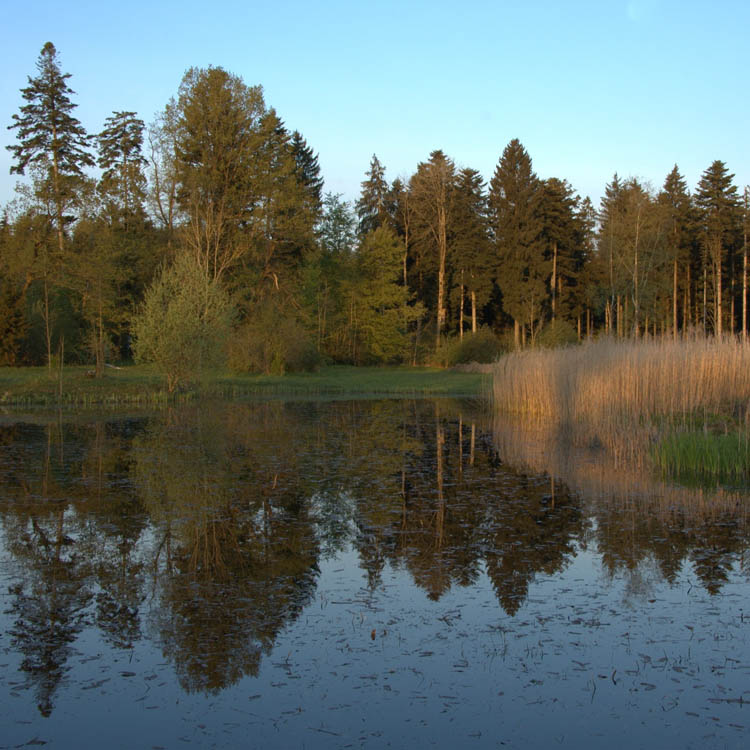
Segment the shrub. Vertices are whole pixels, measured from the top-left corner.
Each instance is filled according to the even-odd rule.
[[[305,372],[317,370],[322,362],[313,340],[301,324],[293,318],[285,315],[274,305],[269,305],[248,318],[236,331],[229,348],[229,367],[236,372],[260,373],[272,375],[281,375],[287,372]]]
[[[200,377],[203,369],[223,364],[227,339],[230,333],[233,310],[228,296],[217,281],[208,278],[188,254],[179,255],[172,266],[166,267],[145,293],[143,305],[133,321],[134,353],[137,362],[153,362],[166,377],[169,392]]]
[[[453,338],[446,341],[436,352],[435,359],[438,364],[449,367],[461,364],[467,364],[473,362],[485,364],[494,362],[503,353],[504,348],[499,338],[487,327],[482,327],[475,333],[464,334],[463,339]]]
[[[538,337],[538,345],[544,348],[556,348],[573,344],[578,343],[578,336],[576,328],[568,321],[562,320],[556,320],[550,322],[541,332]]]

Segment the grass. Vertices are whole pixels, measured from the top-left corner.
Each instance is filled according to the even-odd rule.
[[[602,443],[616,458],[654,466],[674,479],[690,471],[701,476],[739,477],[747,474],[747,456],[730,446],[747,441],[750,418],[750,346],[733,339],[718,340],[697,338],[688,340],[663,340],[617,341],[605,338],[584,345],[554,350],[539,350],[509,354],[493,367],[493,399],[497,412],[544,418],[581,436],[588,442]],[[732,434],[724,440],[710,434],[723,431]],[[690,436],[702,431],[709,436],[704,441]]]
[[[236,375],[224,372],[210,373],[198,384],[177,394],[168,394],[163,377],[151,366],[129,366],[118,369],[107,369],[105,376],[99,379],[88,377],[89,367],[68,366],[63,369],[62,388],[57,373],[49,375],[46,368],[0,368],[0,405],[12,406],[57,405],[83,406],[158,405],[212,398],[352,396],[480,396],[488,389],[488,375],[431,368],[334,366],[323,368],[317,373],[291,374],[282,376]]]
[[[748,486],[750,478],[750,443],[747,435],[738,432],[723,434],[713,434],[709,432],[684,432],[670,434],[658,441],[652,450],[653,461],[663,474],[685,484],[697,486],[730,485]]]

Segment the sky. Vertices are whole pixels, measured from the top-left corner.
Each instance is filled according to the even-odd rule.
[[[566,179],[581,196],[590,196],[596,205],[615,172],[622,177],[637,177],[658,190],[675,163],[692,189],[714,159],[725,162],[739,190],[750,181],[750,106],[746,36],[750,27],[750,3],[745,0],[553,0],[485,1],[247,0],[242,1],[134,0],[124,3],[81,0],[28,1],[4,7],[0,43],[0,207],[13,198],[17,176],[8,174],[13,160],[5,146],[15,142],[15,131],[6,129],[24,102],[19,91],[36,72],[36,62],[44,42],[53,41],[78,105],[75,114],[89,133],[99,132],[112,111],[133,110],[148,124],[177,91],[183,74],[190,67],[220,66],[252,85],[262,85],[266,104],[275,108],[290,130],[299,130],[318,155],[326,190],[355,201],[373,154],[377,154],[390,180],[411,175],[433,150],[442,149],[460,167],[474,167],[489,181],[508,141],[517,137],[529,152],[538,177]]]

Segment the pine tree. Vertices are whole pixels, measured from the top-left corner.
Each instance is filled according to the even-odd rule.
[[[514,138],[504,150],[491,181],[489,201],[498,261],[496,277],[503,299],[503,308],[514,320],[516,346],[520,345],[522,337],[528,328],[533,340],[541,322],[543,305],[547,297],[547,281],[549,274],[549,266],[542,237],[542,224],[539,213],[539,181],[533,170],[530,156],[518,140]]]
[[[28,103],[20,108],[20,114],[13,116],[14,123],[8,129],[16,129],[18,143],[7,147],[13,155],[15,163],[10,172],[23,175],[28,165],[39,164],[46,170],[51,197],[55,207],[55,217],[59,254],[63,256],[66,212],[71,206],[77,182],[83,175],[83,168],[93,166],[95,162],[88,150],[88,140],[85,130],[72,113],[76,106],[69,97],[73,93],[66,81],[72,75],[61,73],[56,49],[51,42],[47,42],[42,49],[36,65],[38,72],[37,77],[28,79],[29,85],[22,90],[22,96]]]

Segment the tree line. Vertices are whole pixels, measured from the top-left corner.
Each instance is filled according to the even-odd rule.
[[[133,111],[113,111],[98,134],[88,135],[75,116],[76,103],[53,43],[46,43],[37,61],[37,73],[21,91],[25,103],[13,118],[12,173],[29,176],[2,213],[0,228],[0,364],[51,364],[55,361],[93,361],[100,375],[107,359],[157,361],[175,387],[203,366],[227,362],[237,371],[279,372],[313,367],[321,361],[360,363],[432,361],[473,339],[508,347],[572,342],[602,331],[617,336],[747,333],[747,188],[740,194],[726,165],[717,159],[706,169],[692,194],[676,165],[658,191],[636,178],[612,177],[598,209],[562,178],[539,179],[526,148],[515,138],[504,149],[488,185],[476,169],[459,167],[442,150],[433,151],[410,176],[387,181],[385,166],[373,155],[355,203],[325,191],[317,155],[299,131],[290,130],[256,87],[217,66],[187,70],[176,94],[148,127]]]

